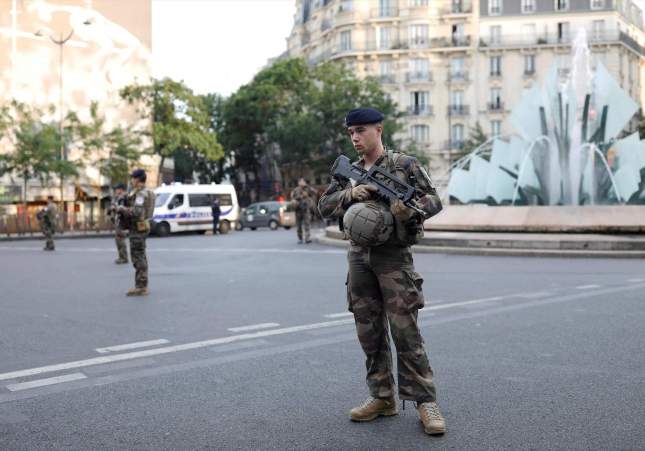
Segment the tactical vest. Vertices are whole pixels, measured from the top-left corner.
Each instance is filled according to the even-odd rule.
[[[418,243],[424,235],[423,222],[415,217],[405,222],[394,217],[394,231],[388,243],[398,246],[410,246]],[[387,169],[391,174],[396,175],[402,172],[406,174],[404,182],[414,186],[414,180],[411,180],[405,169],[398,165],[399,160],[404,154],[397,152],[387,149]]]

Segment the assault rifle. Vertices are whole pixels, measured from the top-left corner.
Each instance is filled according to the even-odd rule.
[[[336,160],[332,168],[332,176],[337,179],[344,180],[351,179],[357,182],[357,184],[369,184],[376,187],[380,196],[391,201],[399,200],[406,206],[410,208],[424,217],[428,214],[418,206],[416,200],[417,196],[422,195],[417,189],[401,180],[386,170],[378,166],[373,166],[368,170],[352,164],[348,156],[340,155]]]

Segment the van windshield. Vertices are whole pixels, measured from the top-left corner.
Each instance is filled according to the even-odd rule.
[[[170,195],[170,193],[160,193],[156,195],[155,203],[155,207],[161,207],[165,205]]]

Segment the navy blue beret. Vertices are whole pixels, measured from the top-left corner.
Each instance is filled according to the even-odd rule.
[[[372,124],[382,122],[384,119],[384,115],[379,111],[375,109],[371,108],[359,108],[350,111],[346,116],[345,123],[346,127],[358,125]]]
[[[126,189],[126,185],[122,183],[118,183],[114,185],[113,189],[116,190],[120,189],[124,190]]]
[[[144,169],[136,169],[132,171],[130,175],[131,178],[137,178],[139,179],[144,178],[146,177],[146,173]]]

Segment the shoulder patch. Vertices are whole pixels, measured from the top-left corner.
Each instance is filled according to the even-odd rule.
[[[135,204],[137,206],[143,206],[145,202],[145,196],[141,194],[136,195]]]

